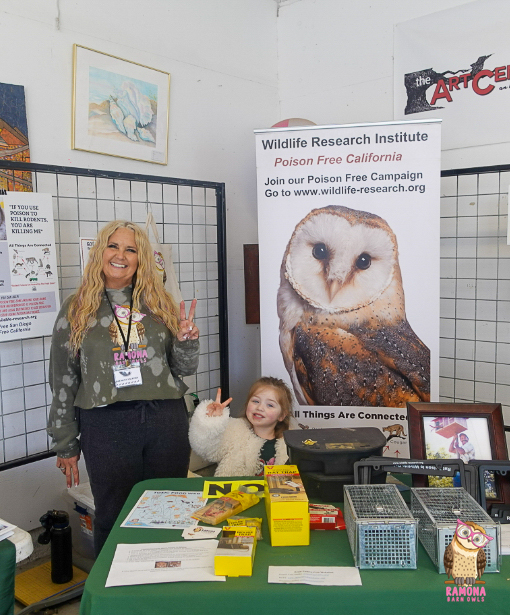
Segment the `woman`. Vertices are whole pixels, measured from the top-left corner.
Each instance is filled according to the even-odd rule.
[[[183,396],[187,388],[178,376],[196,373],[199,355],[199,332],[193,321],[196,299],[192,303],[188,318],[181,302],[179,319],[174,301],[166,291],[156,270],[152,248],[146,233],[134,223],[118,220],[109,223],[99,232],[78,290],[62,306],[53,331],[50,362],[50,384],[53,396],[47,429],[54,442],[53,450],[57,453],[57,465],[66,476],[67,486],[79,483],[78,461],[82,448],[95,502],[94,542],[98,554],[133,485],[147,478],[186,476],[189,461],[188,420]]]

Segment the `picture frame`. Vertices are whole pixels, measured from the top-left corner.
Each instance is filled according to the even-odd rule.
[[[166,165],[168,161],[170,74],[166,72],[79,45],[73,44],[72,145],[72,149]]]
[[[435,459],[461,458],[466,464],[471,459],[507,460],[508,456],[501,403],[453,403],[431,402],[407,402],[410,455],[412,459]],[[486,478],[486,498],[492,504],[510,503],[510,483],[500,476],[492,474]],[[413,478],[413,486],[427,486],[427,477],[417,476]]]

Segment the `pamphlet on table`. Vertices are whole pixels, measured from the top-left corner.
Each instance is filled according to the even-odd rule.
[[[153,528],[164,529],[184,529],[191,525],[197,525],[198,521],[192,518],[192,514],[204,506],[206,502],[202,497],[201,492],[190,491],[146,490],[139,499],[135,506],[121,525],[121,527]]]
[[[209,527],[194,525],[196,526],[190,526],[184,529],[182,533],[182,537],[186,540],[195,540],[212,539],[216,538],[221,531],[222,531],[222,527],[216,528]]]
[[[318,567],[312,566],[308,567],[290,566],[268,566],[268,583],[297,584],[302,584],[326,586],[345,586],[362,585],[361,579],[359,571],[356,567]]]
[[[199,540],[201,541],[134,544],[118,544],[105,587],[188,581],[225,581],[225,576],[216,576],[214,572],[214,558],[218,544],[218,540]]]

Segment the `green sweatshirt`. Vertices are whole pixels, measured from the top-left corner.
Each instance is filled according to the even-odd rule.
[[[123,340],[108,301],[104,294],[96,316],[85,336],[78,354],[72,353],[69,349],[70,326],[67,316],[71,296],[62,305],[53,330],[50,360],[49,382],[53,395],[47,430],[54,443],[53,450],[62,458],[74,457],[80,452],[78,423],[75,414],[75,407],[89,409],[121,401],[167,399],[176,399],[183,396],[188,387],[177,377],[194,374],[198,366],[199,352],[199,340],[178,341],[163,323],[157,322],[142,304],[140,311],[133,309],[133,313],[129,344],[128,359],[139,362],[142,381],[141,385],[119,388],[115,388],[113,366],[125,364],[126,355],[123,351]],[[120,290],[108,290],[108,296],[127,339],[131,286]]]

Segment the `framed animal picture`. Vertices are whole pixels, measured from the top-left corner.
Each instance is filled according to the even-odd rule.
[[[414,459],[460,459],[466,463],[484,460],[506,460],[508,458],[501,403],[439,403],[409,402],[407,406],[410,441],[410,456]],[[510,484],[492,471],[487,471],[485,475],[485,499],[491,503],[510,502]],[[428,477],[428,486],[456,486],[455,479],[447,478]],[[418,476],[413,479],[414,486],[426,486],[426,477]]]
[[[73,60],[74,71],[73,94],[72,149],[139,160],[159,164],[167,164],[168,147],[170,78],[169,73],[74,44]]]

